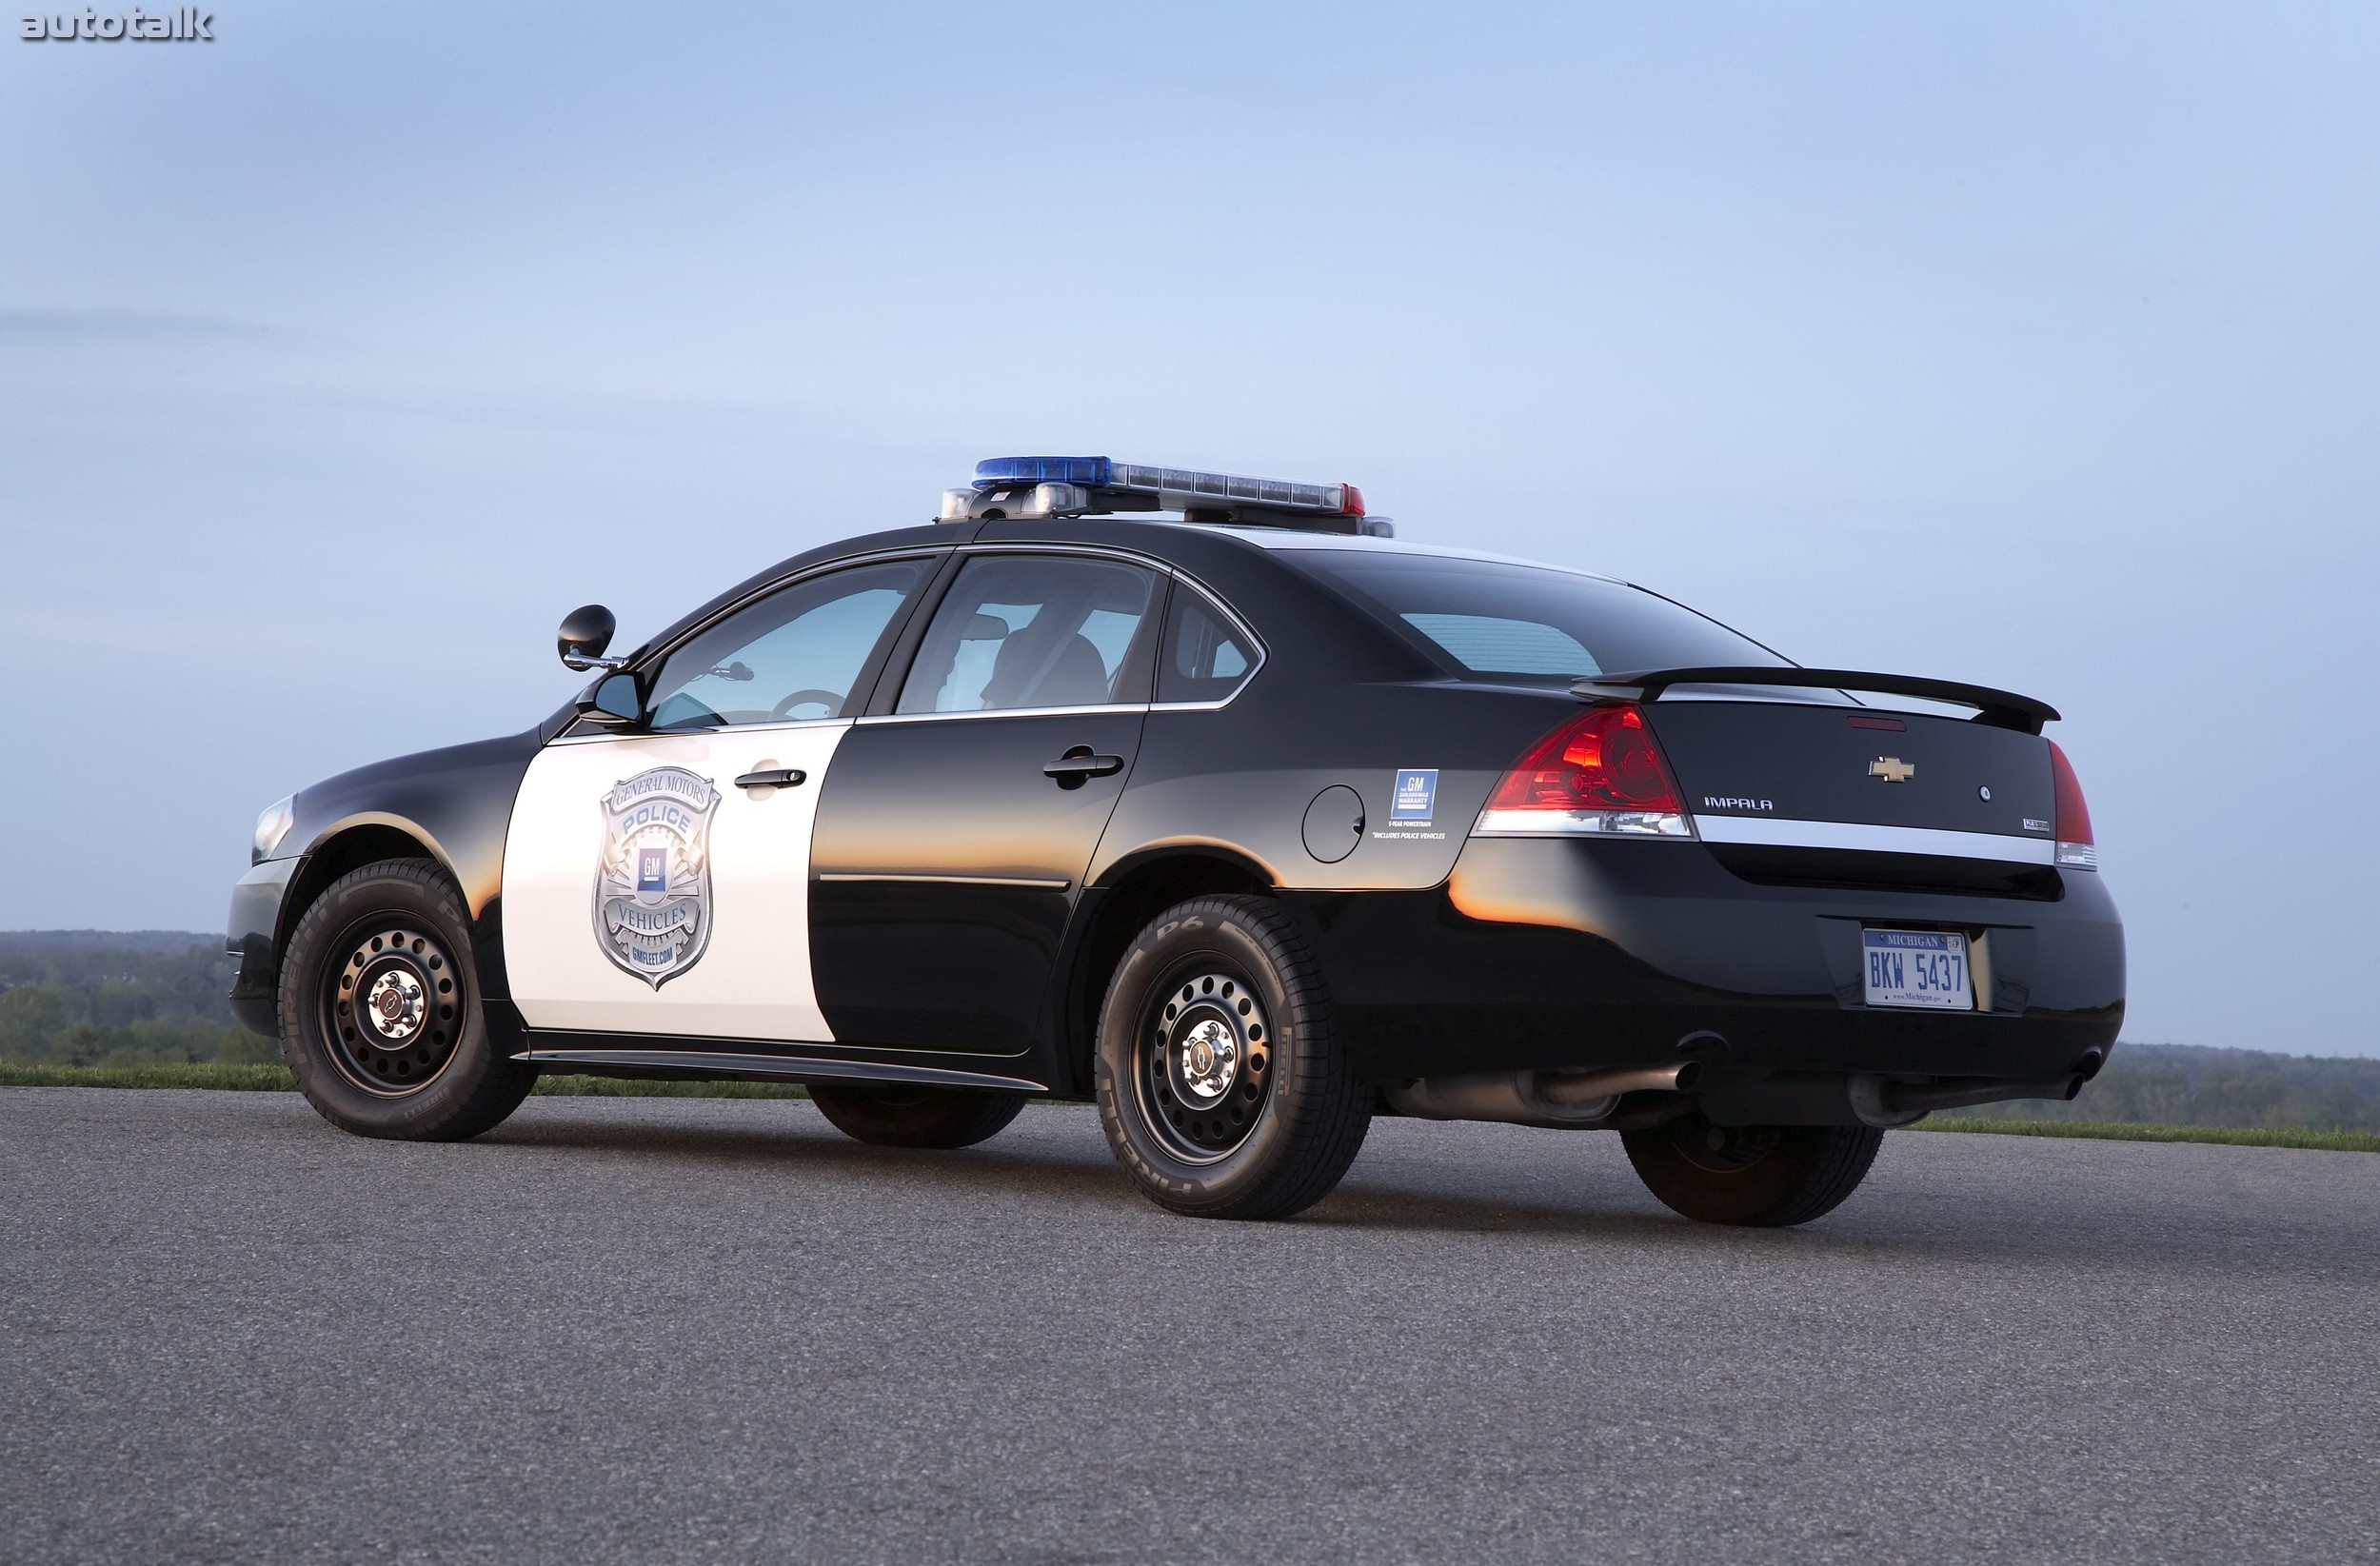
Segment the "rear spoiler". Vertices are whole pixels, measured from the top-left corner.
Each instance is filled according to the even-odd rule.
[[[1972,722],[2039,735],[2046,722],[2059,720],[2060,713],[2044,702],[2011,692],[1959,682],[1872,672],[1785,666],[1718,666],[1678,668],[1592,676],[1574,682],[1571,693],[1584,700],[1654,701],[1674,686],[1720,684],[1806,687],[1902,695],[1977,707]]]

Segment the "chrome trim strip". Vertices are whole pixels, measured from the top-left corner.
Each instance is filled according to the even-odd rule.
[[[764,735],[789,729],[818,729],[835,726],[848,726],[859,720],[836,717],[817,720],[788,720],[751,724],[727,724],[703,728],[644,729],[580,734],[561,734],[547,743],[553,745],[571,744],[604,741],[718,738]]]
[[[511,1056],[512,1060],[533,1063],[630,1066],[666,1069],[674,1067],[755,1078],[875,1081],[1046,1094],[1051,1090],[1040,1082],[990,1074],[827,1058],[656,1049],[531,1050]]]
[[[1707,842],[1852,850],[1984,860],[2049,866],[2054,864],[2054,845],[2050,840],[1954,830],[1801,820],[1697,815],[1692,818],[1698,836]]]
[[[1070,880],[1060,878],[1041,878],[952,874],[836,872],[820,874],[814,879],[823,882],[850,883],[883,882],[976,885],[1065,892],[1072,884]]]
[[[1475,837],[1559,837],[1593,836],[1683,842],[1695,840],[1686,817],[1673,812],[1585,811],[1558,811],[1483,808],[1471,833]]]
[[[881,714],[862,717],[852,721],[861,725],[872,725],[929,722],[1063,716],[1082,716],[1118,713],[1146,713],[1150,708],[1147,703],[1119,703],[1064,706]]]

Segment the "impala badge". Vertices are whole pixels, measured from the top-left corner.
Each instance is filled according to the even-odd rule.
[[[1881,778],[1889,783],[1904,783],[1913,778],[1916,769],[1914,763],[1906,763],[1895,757],[1880,757],[1868,767],[1869,776]]]

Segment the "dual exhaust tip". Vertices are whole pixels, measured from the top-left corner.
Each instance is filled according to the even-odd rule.
[[[1638,1092],[1692,1093],[1705,1073],[1700,1061],[1690,1061],[1672,1065],[1584,1071],[1531,1071],[1422,1079],[1390,1086],[1384,1092],[1391,1105],[1405,1116],[1442,1120],[1487,1120],[1540,1126],[1586,1128],[1610,1119],[1623,1095]]]

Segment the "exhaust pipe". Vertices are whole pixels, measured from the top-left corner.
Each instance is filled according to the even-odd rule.
[[[1909,1125],[1932,1112],[2007,1100],[2032,1099],[2072,1100],[2090,1079],[2090,1072],[2080,1072],[2069,1076],[2040,1080],[1955,1078],[1925,1082],[1895,1082],[1872,1075],[1855,1075],[1849,1080],[1848,1094],[1853,1110],[1865,1124],[1885,1128]]]
[[[1385,1088],[1386,1099],[1400,1114],[1432,1120],[1494,1121],[1549,1127],[1581,1128],[1599,1124],[1614,1113],[1622,1095],[1636,1092],[1691,1092],[1703,1071],[1699,1062],[1688,1061],[1673,1065],[1596,1071],[1528,1071],[1421,1079]]]

